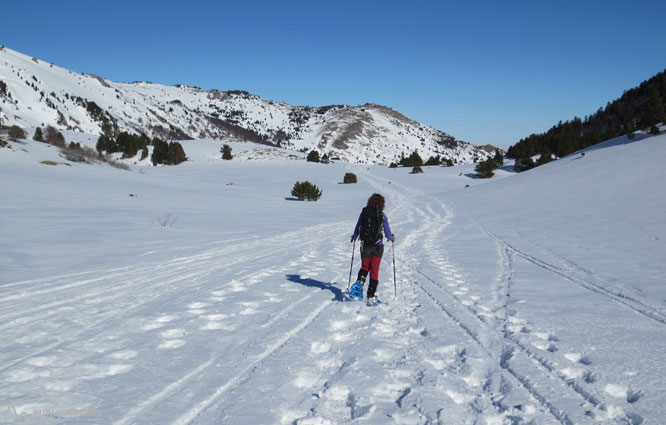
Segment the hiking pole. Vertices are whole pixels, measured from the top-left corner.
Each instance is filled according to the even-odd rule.
[[[393,240],[392,242],[392,253],[393,261],[394,281],[394,295],[396,299],[397,297],[397,288],[396,279],[395,260],[395,245]]]
[[[353,245],[353,246],[351,263],[350,268],[349,280],[347,289],[347,293],[349,293],[350,288],[351,280],[353,266],[355,247],[355,239]]]

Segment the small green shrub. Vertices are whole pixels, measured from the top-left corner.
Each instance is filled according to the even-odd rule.
[[[344,175],[343,182],[346,184],[353,183],[357,183],[357,176],[353,173],[349,172]]]
[[[296,182],[292,188],[291,195],[301,200],[316,201],[322,196],[322,192],[317,186],[313,184],[308,181],[302,182]]]
[[[389,168],[398,168],[398,164],[394,162],[392,162],[389,166]]]
[[[220,151],[222,154],[222,159],[225,160],[231,160],[233,157],[232,153],[232,149],[228,144],[224,144]]]
[[[423,173],[423,169],[419,166],[416,166],[412,168],[411,174],[416,174]]]
[[[315,150],[313,150],[308,154],[307,159],[308,162],[312,162],[319,163],[320,161],[320,157],[319,153]]]

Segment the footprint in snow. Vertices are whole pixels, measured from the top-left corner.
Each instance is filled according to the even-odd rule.
[[[137,356],[139,354],[135,351],[131,350],[127,349],[127,350],[118,351],[114,353],[109,354],[107,357],[114,359],[123,360],[128,360],[133,358]]]
[[[331,350],[331,346],[329,343],[325,342],[313,342],[311,345],[310,349],[311,353],[316,354],[321,354],[329,352]]]
[[[244,284],[235,280],[233,280],[229,283],[230,289],[233,292],[242,292],[247,290],[247,289]]]
[[[592,364],[591,360],[586,356],[583,355],[579,353],[566,353],[564,356],[566,359],[574,363],[579,363],[587,366]]]
[[[173,339],[182,337],[185,333],[184,329],[177,328],[179,329],[172,329],[161,332],[161,337],[165,339]]]
[[[201,317],[208,322],[199,329],[204,330],[221,330],[230,331],[235,329],[236,327],[235,325],[223,322],[230,316],[223,314],[210,314]]]
[[[248,315],[255,314],[259,312],[256,308],[260,305],[256,302],[242,302],[238,304],[243,307],[245,307],[239,313],[239,314],[244,315]]]
[[[565,379],[565,380],[569,381],[573,381],[581,377],[583,377],[586,371],[584,369],[576,367],[568,367],[561,369],[560,372]]]
[[[556,345],[548,341],[540,341],[542,340],[538,341],[532,342],[532,345],[538,349],[546,351],[553,353],[557,351],[557,349]]]
[[[607,384],[604,388],[605,392],[613,397],[624,399],[628,402],[632,404],[639,400],[641,396],[641,392],[632,390],[625,386],[616,384]]]
[[[185,344],[185,340],[167,340],[162,343],[157,347],[160,349],[173,349],[181,347]]]
[[[146,331],[151,330],[158,329],[163,327],[169,322],[175,319],[176,317],[175,316],[167,315],[163,315],[154,320],[144,324],[141,328],[141,329]]]
[[[185,344],[185,340],[179,339],[185,335],[186,331],[180,328],[175,329],[171,329],[161,332],[160,335],[163,339],[163,342],[157,348],[164,349],[172,349],[181,347]]]

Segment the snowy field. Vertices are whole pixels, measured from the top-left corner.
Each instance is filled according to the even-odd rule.
[[[66,162],[53,147],[28,140],[0,150],[0,423],[63,424],[491,424],[662,424],[666,422],[666,208],[665,135],[634,141],[616,140],[519,175],[500,170],[493,180],[472,179],[473,166],[425,167],[425,174],[411,175],[408,170],[343,164],[323,165],[290,159],[284,153],[254,153],[234,144],[235,160],[219,161],[220,141],[185,142],[190,161],[176,167],[133,166],[130,172],[103,165],[43,165],[40,161]],[[376,309],[345,299],[352,249],[349,239],[362,205],[373,192],[383,193],[394,234],[397,294],[394,298],[392,251],[386,249],[377,293],[385,303]],[[302,179],[316,183],[324,192],[319,202],[292,201],[291,186]],[[359,184],[340,184],[346,171],[358,175]],[[354,276],[361,259],[355,254]]]

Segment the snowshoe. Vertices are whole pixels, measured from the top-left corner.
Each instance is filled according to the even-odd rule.
[[[372,298],[368,298],[366,304],[369,307],[376,307],[380,304],[383,303],[376,297],[370,297]]]
[[[352,299],[363,300],[363,285],[358,281],[352,285],[350,289],[349,296]]]

